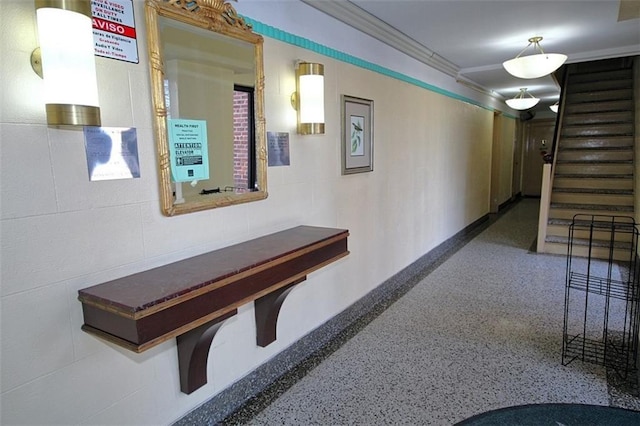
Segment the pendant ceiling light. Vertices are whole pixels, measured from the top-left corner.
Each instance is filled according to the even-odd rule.
[[[512,108],[518,110],[526,110],[531,108],[536,105],[539,101],[539,99],[534,97],[528,92],[526,88],[521,88],[519,93],[512,99],[506,100],[507,105]],[[525,96],[528,95],[528,97]]]
[[[533,37],[528,40],[529,44],[514,58],[503,63],[503,67],[512,75],[519,78],[528,79],[543,77],[555,71],[567,60],[567,56],[563,54],[553,54],[544,53],[539,43],[544,38],[540,37]],[[521,56],[532,44],[534,49],[541,53],[525,56]]]
[[[548,107],[555,113],[557,113],[559,108],[559,104],[557,101],[556,103]]]

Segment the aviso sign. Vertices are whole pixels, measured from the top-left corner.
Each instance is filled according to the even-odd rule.
[[[135,63],[139,62],[133,6],[133,0],[92,0],[92,18],[95,50],[95,54],[99,56],[131,62]]]

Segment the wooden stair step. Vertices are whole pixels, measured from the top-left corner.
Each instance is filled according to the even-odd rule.
[[[553,192],[562,193],[591,194],[595,195],[602,194],[631,195],[633,195],[633,188],[629,189],[611,188],[599,188],[573,187],[558,187],[554,185]]]
[[[583,214],[593,214],[623,216],[628,216],[633,215],[633,211],[622,211],[600,210],[591,210],[564,208],[555,208],[549,210],[549,222],[562,220],[565,221],[570,222],[574,219],[576,215]]]
[[[548,223],[551,225],[564,226],[568,228],[572,223],[576,223],[578,228],[582,228],[589,227],[593,223],[595,229],[603,229],[603,227],[609,229],[610,225],[614,220],[616,224],[619,224],[619,228],[624,231],[631,229],[631,226],[635,225],[635,221],[631,216],[615,215],[608,214],[604,215],[586,213],[579,213],[569,219],[559,218],[555,218],[549,219]]]
[[[572,218],[577,214],[587,214],[591,215],[595,214],[602,215],[629,216],[633,214],[633,206],[616,206],[603,204],[589,203],[582,204],[570,203],[556,203],[552,202],[550,205],[549,216],[554,218],[558,218],[561,216],[555,214],[561,211],[571,212],[569,217]]]
[[[556,163],[555,173],[560,175],[583,176],[588,175],[611,176],[632,176],[634,171],[632,163],[603,163],[599,164],[587,163],[582,164],[580,163]]]
[[[630,177],[607,178],[589,177],[584,177],[580,178],[560,176],[556,175],[553,181],[553,191],[560,190],[567,188],[582,188],[588,190],[616,190],[633,191],[634,185],[634,180]]]
[[[606,136],[628,136],[633,135],[634,127],[633,121],[629,123],[598,124],[582,126],[584,125],[571,125],[562,127],[561,135],[563,138],[574,137]]]
[[[633,99],[625,99],[621,100],[612,100],[597,102],[591,102],[571,104],[565,105],[564,112],[565,116],[569,114],[587,113],[594,112],[592,113],[618,111],[631,111],[633,107]]]
[[[631,149],[617,150],[577,150],[559,150],[557,157],[557,162],[627,162],[633,160],[633,152]]]
[[[620,123],[633,123],[633,113],[630,109],[626,111],[615,111],[605,112],[599,111],[593,112],[566,114],[564,116],[563,126],[603,124]]]
[[[633,91],[628,89],[616,89],[612,90],[606,90],[593,92],[567,93],[565,104],[569,104],[585,102],[598,102],[614,100],[633,99]]]
[[[611,206],[620,206],[633,207],[634,203],[634,199],[633,194],[624,194],[596,192],[579,192],[557,191],[553,191],[551,195],[551,202],[561,204],[593,204]]]
[[[595,228],[594,228],[592,233],[590,229],[574,229],[573,237],[583,241],[592,238],[596,241],[610,241],[612,237],[612,232]],[[557,241],[561,238],[568,238],[569,234],[571,221],[567,220],[562,222],[550,222],[547,227],[547,232],[548,240],[553,240]],[[632,240],[633,235],[628,232],[620,232],[613,235],[616,241],[628,243]]]
[[[595,82],[605,80],[611,80],[626,79],[632,77],[632,69],[629,67],[614,67],[607,69],[594,70],[593,67],[591,71],[584,68],[581,70],[575,69],[579,67],[574,67],[569,76],[571,84],[586,82]]]
[[[600,91],[624,89],[633,89],[633,79],[627,72],[626,75],[620,74],[615,75],[616,78],[606,78],[606,76],[600,76],[600,79],[576,83],[572,78],[571,83],[567,89],[567,93],[578,93]]]
[[[596,179],[632,179],[634,175],[630,174],[625,174],[613,175],[601,174],[595,175],[583,174],[575,173],[577,174],[565,173],[556,173],[556,178],[579,179],[593,178]]]
[[[606,248],[607,249],[611,248],[612,246],[610,239],[597,239],[589,240],[589,238],[574,238],[573,241],[574,246],[589,246],[590,244],[594,247]],[[625,241],[613,241],[613,248],[629,250],[629,243]],[[546,241],[568,244],[568,238],[558,237],[549,237]]]
[[[626,216],[633,215],[633,206],[617,206],[597,204],[594,203],[588,204],[556,203],[551,203],[549,211],[549,217],[557,219],[561,218],[568,219],[573,219],[574,216],[578,214],[594,214],[603,215]]]
[[[629,261],[629,248],[623,246],[614,248],[612,252],[608,246],[599,246],[597,245],[592,247],[591,252],[591,257],[598,259],[608,259],[610,254],[611,253],[614,260],[621,261]],[[561,255],[567,256],[568,250],[568,239],[557,237],[555,238],[550,238],[549,241],[545,241],[545,253]],[[574,240],[574,244],[572,248],[572,255],[580,257],[589,257],[589,246],[585,244],[578,244]]]
[[[568,250],[567,243],[552,241],[545,241],[544,249],[544,253],[555,255],[567,256]],[[591,257],[597,259],[605,260],[609,259],[609,250],[604,248],[597,248],[597,247],[592,250]],[[629,260],[629,250],[620,249],[613,252],[613,260],[624,262]],[[572,251],[573,256],[585,258],[589,256],[588,246],[575,246]]]
[[[572,220],[576,214],[612,215],[621,216],[633,216],[633,210],[631,209],[624,210],[618,209],[616,212],[610,209],[596,208],[591,209],[577,208],[565,205],[558,205],[554,206],[552,205],[549,210],[549,218],[555,220]]]
[[[627,135],[621,136],[590,136],[566,138],[562,137],[559,142],[558,150],[581,148],[579,149],[590,148],[633,148],[634,144],[634,140],[633,136]]]

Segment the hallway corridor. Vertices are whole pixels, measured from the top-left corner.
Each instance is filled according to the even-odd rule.
[[[507,406],[551,402],[566,402],[618,406],[640,410],[640,400],[613,387],[604,367],[575,361],[567,366],[561,365],[565,267],[565,257],[532,253],[537,227],[538,200],[524,199],[514,205],[486,229],[453,254],[398,300],[337,349],[289,383],[271,399],[256,402],[227,419],[226,424],[276,425],[341,425],[345,424],[450,425],[482,412]]]

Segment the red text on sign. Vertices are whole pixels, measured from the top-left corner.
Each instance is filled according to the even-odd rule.
[[[113,33],[122,35],[127,37],[136,38],[136,32],[135,28],[130,27],[94,17],[92,20],[93,28],[96,29]]]

